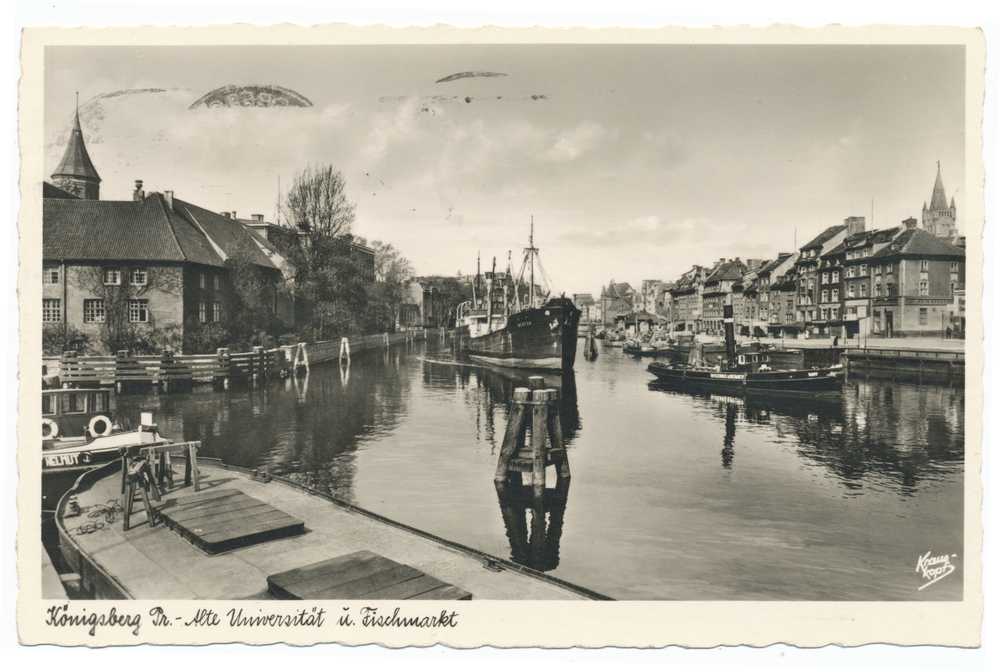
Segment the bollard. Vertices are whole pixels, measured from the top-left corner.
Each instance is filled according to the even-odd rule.
[[[545,383],[541,376],[532,376],[529,380],[529,388],[519,388],[515,390],[495,475],[495,483],[504,484],[512,473],[517,473],[523,484],[527,485],[523,478],[523,473],[530,473],[530,483],[536,497],[543,496],[545,487],[545,470],[548,465],[555,465],[559,482],[568,481],[570,473],[559,414],[556,390],[539,388]],[[529,422],[531,426],[531,450],[526,450],[525,439]]]

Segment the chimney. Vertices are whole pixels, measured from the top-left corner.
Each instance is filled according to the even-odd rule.
[[[173,198],[174,192],[171,190],[164,190],[164,197],[170,210],[173,210]]]
[[[918,224],[917,219],[910,217],[902,222],[906,229],[908,230],[917,228]]]
[[[261,223],[264,219],[264,215],[262,214],[252,214],[252,219],[255,221],[261,221]]]
[[[236,211],[232,211],[232,218],[235,219],[237,218],[237,213]]]
[[[231,218],[231,213],[228,211],[224,211],[220,213],[220,214],[227,218]]]
[[[143,180],[135,180],[135,190],[133,193],[133,201],[143,201],[145,195],[143,189]]]
[[[865,231],[865,217],[851,217],[845,218],[844,223],[847,227],[846,236],[849,237]]]

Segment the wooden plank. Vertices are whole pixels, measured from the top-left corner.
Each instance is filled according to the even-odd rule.
[[[323,574],[287,587],[287,590],[298,598],[315,598],[313,594],[357,579],[386,568],[399,565],[395,562],[379,555],[375,555],[372,557],[353,561],[334,572]]]
[[[171,519],[190,525],[202,520],[211,519],[211,520],[234,519],[267,510],[275,510],[266,504],[247,497],[247,500],[243,500],[210,508],[200,508],[196,510],[185,510],[174,512],[170,515]]]
[[[216,521],[212,518],[196,521],[185,526],[202,538],[213,541],[221,539],[229,539],[258,532],[270,528],[274,525],[287,525],[301,522],[274,508],[230,520],[225,519]]]
[[[363,596],[367,600],[403,600],[410,599],[429,591],[448,585],[442,581],[427,575],[420,576],[369,593]]]
[[[310,599],[353,599],[366,598],[369,593],[424,575],[421,571],[407,565],[397,564],[374,573],[363,576],[353,581],[345,583],[316,592],[310,595]]]
[[[209,511],[220,507],[245,505],[248,502],[256,501],[257,500],[243,494],[226,497],[220,497],[201,502],[177,506],[167,509],[172,514],[181,516],[198,511]]]
[[[472,600],[472,594],[454,586],[450,585],[449,585],[411,597],[411,600]]]
[[[339,570],[343,567],[351,563],[363,560],[375,558],[377,555],[369,551],[361,551],[349,554],[271,575],[267,578],[268,582],[283,587]]]
[[[204,492],[197,494],[183,497],[179,497],[173,500],[179,505],[185,505],[199,502],[214,498],[237,495],[243,495],[243,492],[237,489],[211,489]]]

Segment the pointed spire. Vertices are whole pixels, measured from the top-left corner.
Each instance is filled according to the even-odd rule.
[[[54,183],[65,190],[69,190],[88,199],[97,199],[99,186],[101,180],[89,156],[85,144],[79,117],[79,106],[77,101],[73,126],[63,158],[54,172],[51,176]]]
[[[940,165],[940,161],[938,161],[938,167],[936,181],[934,187],[929,209],[933,211],[944,210],[948,209],[948,206],[941,176]]]

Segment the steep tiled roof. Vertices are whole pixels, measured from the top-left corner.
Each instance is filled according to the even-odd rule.
[[[243,241],[253,243],[246,246],[254,262],[269,268],[277,268],[267,257],[250,231],[237,221],[174,198],[172,210],[161,193],[152,193],[140,201],[110,201],[59,199],[47,198],[43,200],[43,258],[64,260],[189,262],[222,267],[226,255],[236,250]]]
[[[738,258],[718,264],[712,273],[705,281],[705,284],[727,280],[739,280],[746,267]]]
[[[873,259],[901,256],[934,256],[965,257],[965,250],[949,243],[921,229],[911,229],[904,232],[890,244],[883,248],[872,256]]]
[[[800,248],[800,250],[805,250],[822,246],[824,244],[846,228],[846,226],[841,224],[829,227],[810,242]]]

